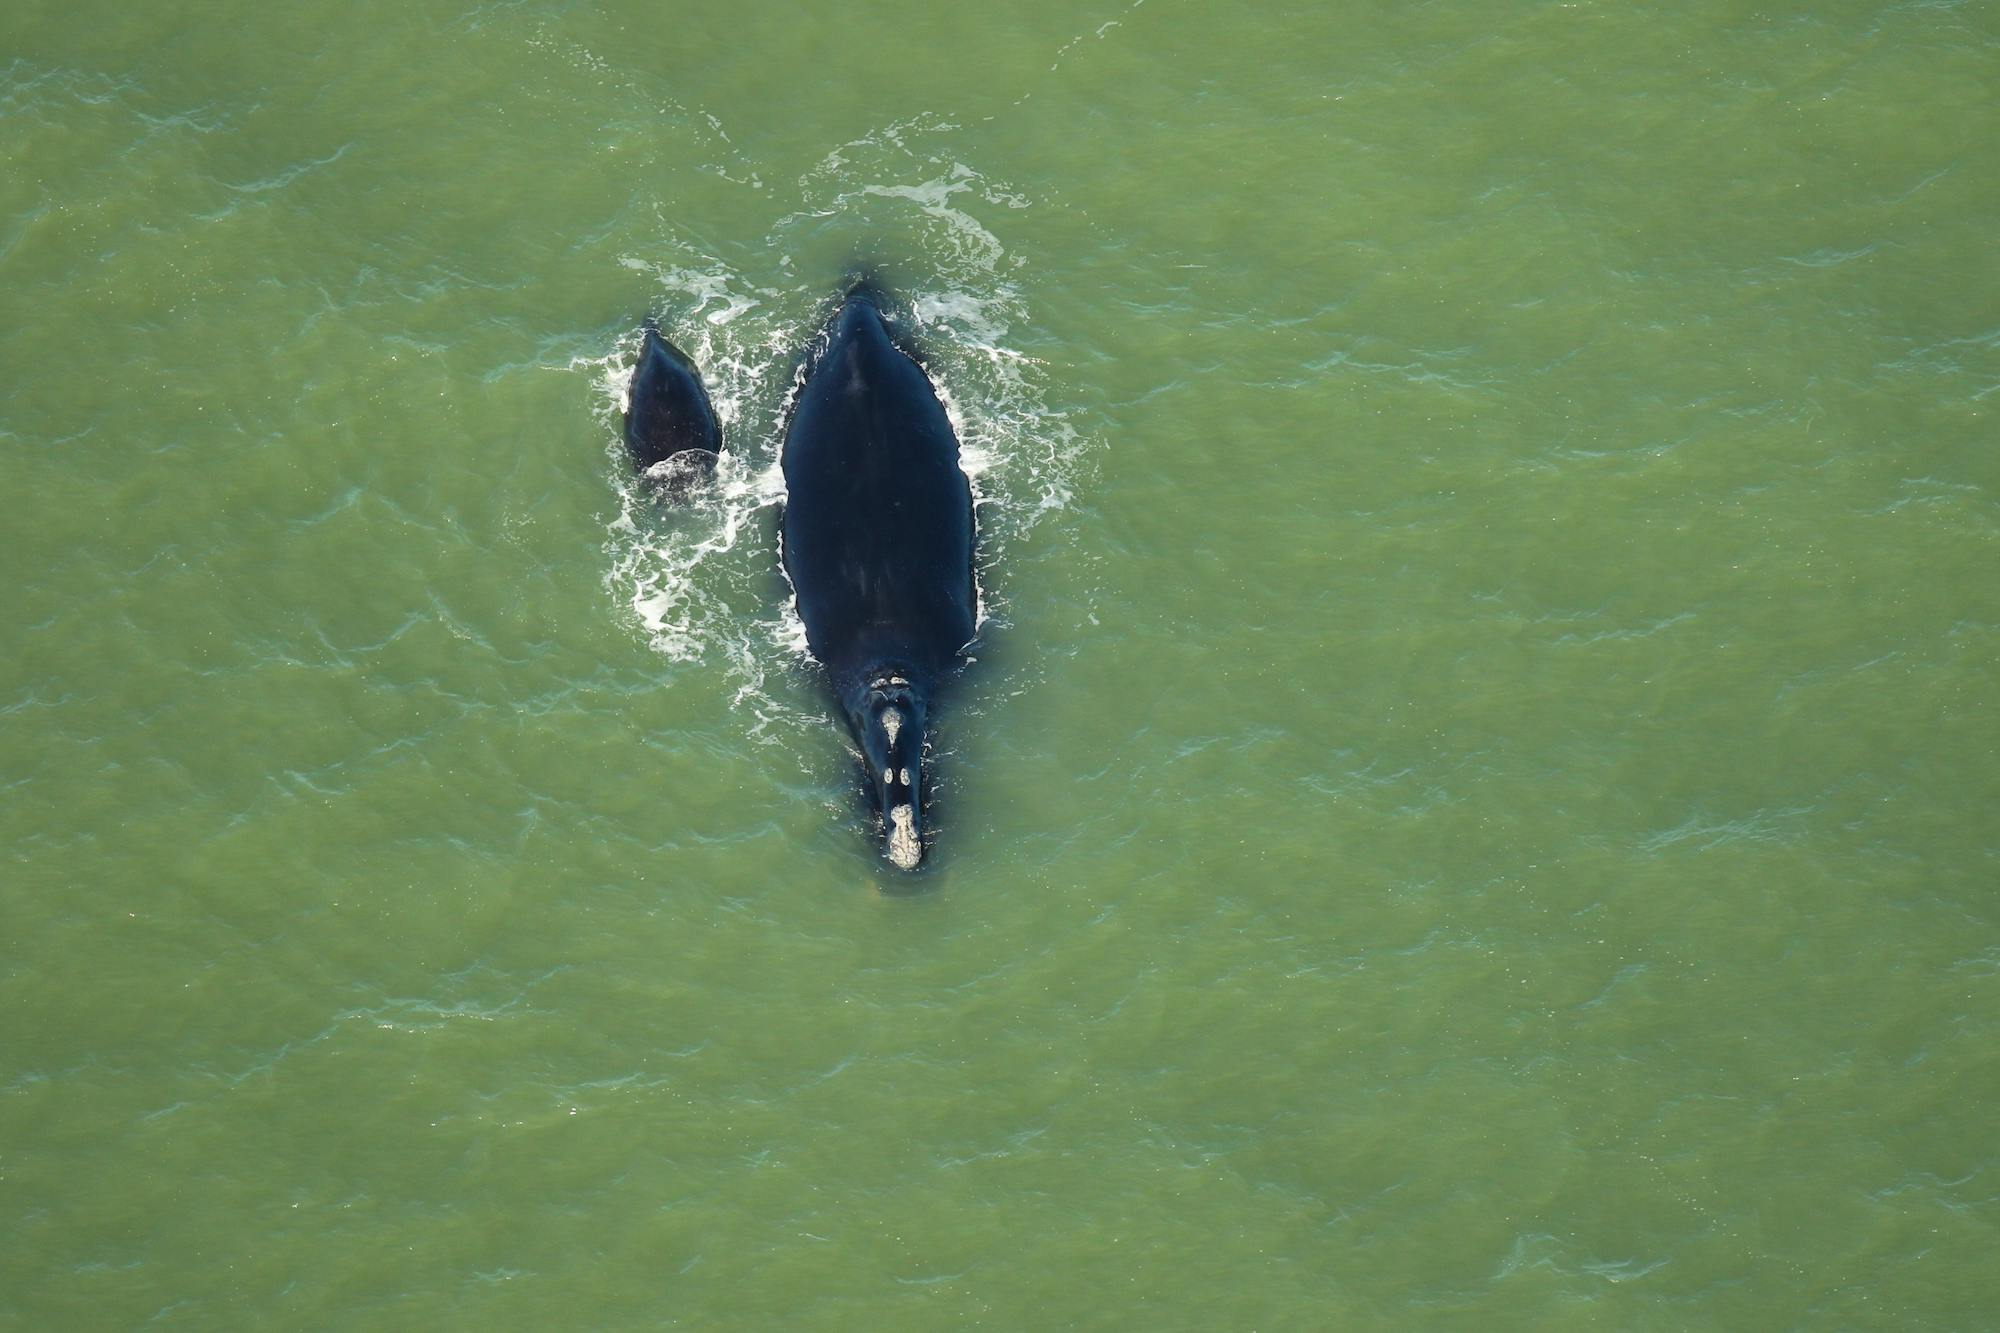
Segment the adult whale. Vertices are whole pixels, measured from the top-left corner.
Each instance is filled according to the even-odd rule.
[[[915,870],[923,856],[924,747],[931,701],[976,633],[973,504],[952,426],[925,371],[885,319],[886,296],[866,279],[851,288],[815,345],[791,414],[781,456],[787,494],[782,523],[782,556],[810,648],[822,665],[861,753],[883,819],[887,858],[900,869]]]
[[[694,362],[663,336],[655,319],[645,320],[642,350],[630,384],[623,437],[637,467],[659,481],[668,494],[677,494],[712,473],[722,448],[721,433],[708,395]]]

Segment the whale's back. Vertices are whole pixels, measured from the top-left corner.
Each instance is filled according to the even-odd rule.
[[[825,346],[810,367],[789,422],[782,463],[788,492],[783,523],[784,559],[813,654],[837,674],[891,664],[932,676],[946,669],[975,632],[976,600],[972,568],[974,531],[970,487],[960,465],[958,441],[929,378],[891,336],[871,291],[852,293],[832,322]]]

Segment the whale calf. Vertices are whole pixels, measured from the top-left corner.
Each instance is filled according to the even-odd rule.
[[[958,665],[976,630],[973,502],[956,435],[928,375],[884,316],[888,297],[865,279],[851,287],[810,354],[784,437],[781,461],[786,493],[782,522],[782,559],[813,656],[821,663],[866,767],[869,787],[882,815],[886,857],[898,868],[916,870],[924,855],[925,744],[933,697]]]
[[[643,347],[629,387],[623,435],[636,466],[671,494],[679,493],[713,473],[722,448],[721,434],[708,393],[692,360],[662,335],[656,319],[645,320]]]

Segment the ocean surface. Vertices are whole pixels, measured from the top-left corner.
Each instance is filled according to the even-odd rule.
[[[167,5],[19,0],[0,11],[0,1318],[5,1329],[1980,1329],[2000,1319],[2000,14],[1986,3],[1391,3],[670,6],[525,0]],[[936,845],[917,877],[890,869],[776,563],[781,411],[800,351],[855,262],[872,261],[907,298],[978,492],[983,635],[938,720]],[[730,443],[717,485],[678,509],[635,486],[617,437],[621,393],[649,312],[703,365]]]

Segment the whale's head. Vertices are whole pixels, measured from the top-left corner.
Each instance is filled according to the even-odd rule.
[[[904,870],[915,870],[922,860],[922,764],[927,716],[923,692],[901,673],[885,672],[873,676],[849,706],[850,722],[861,749],[869,784],[884,820],[885,852],[891,863]]]

